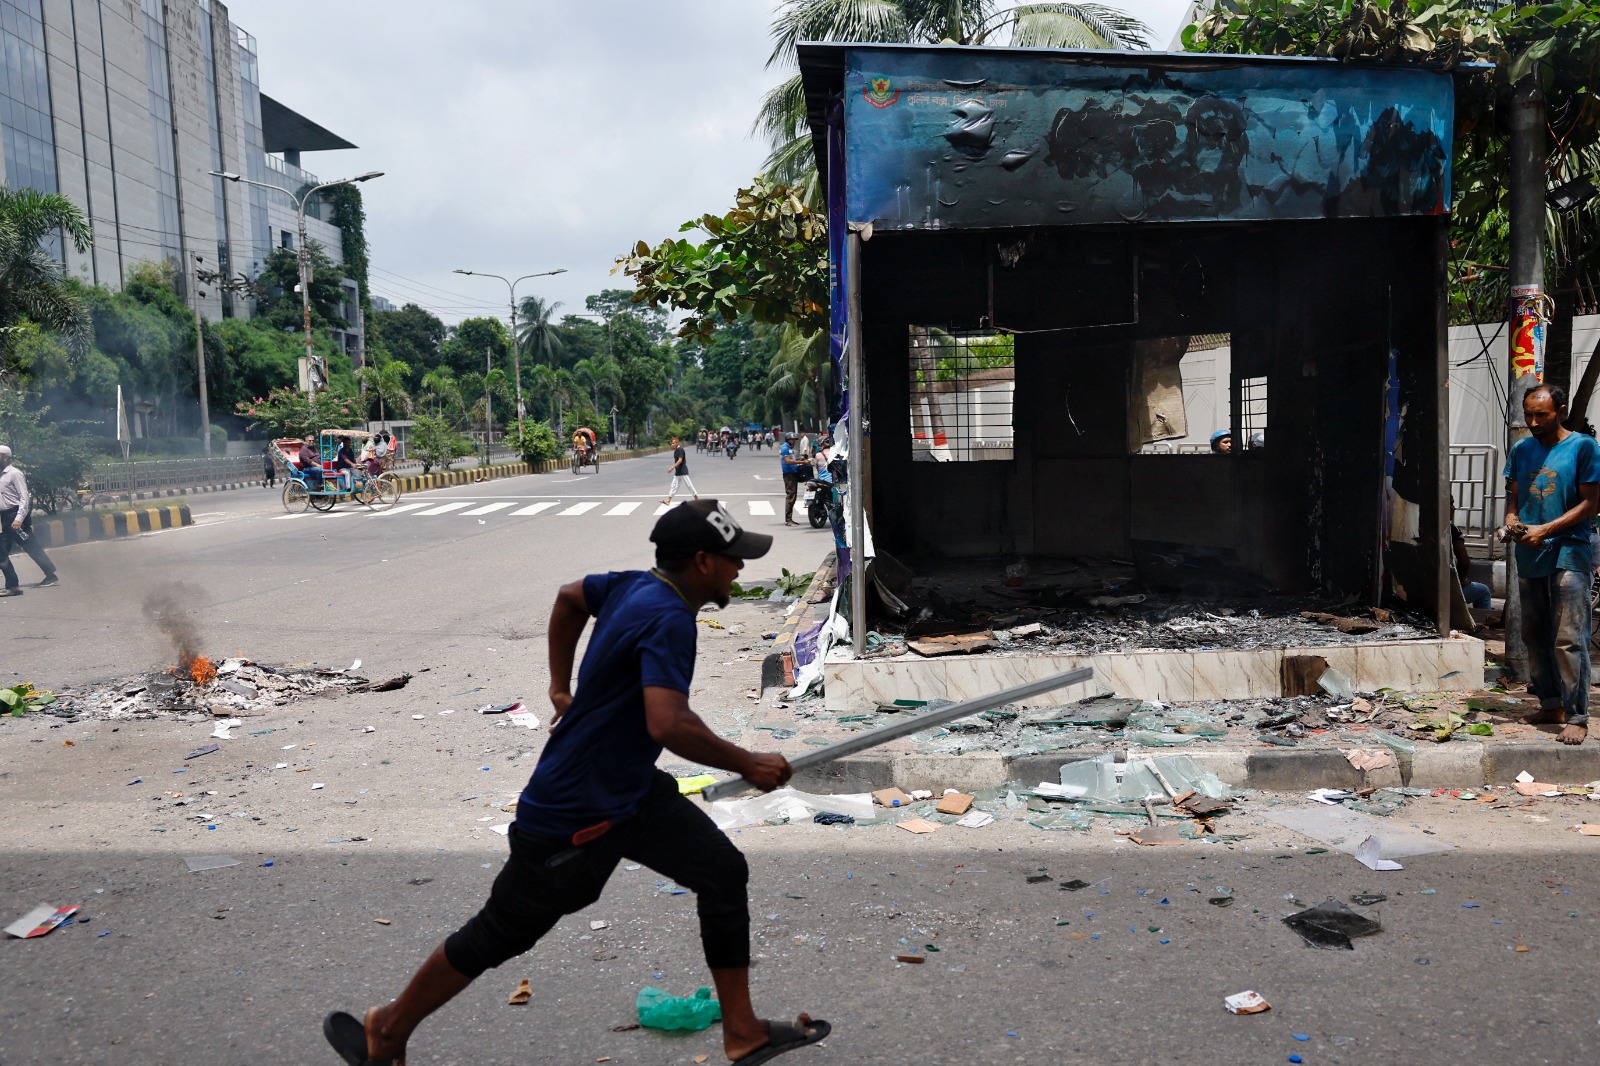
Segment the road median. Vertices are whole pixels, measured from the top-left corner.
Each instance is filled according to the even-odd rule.
[[[56,548],[71,544],[119,538],[164,529],[177,528],[194,524],[188,502],[172,504],[64,515],[33,520],[32,535],[39,538],[43,548]]]

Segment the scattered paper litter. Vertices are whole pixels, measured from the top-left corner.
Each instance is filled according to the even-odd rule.
[[[229,718],[215,723],[211,736],[218,739],[227,740],[234,739],[229,730],[243,723],[237,718]]]
[[[757,824],[777,816],[785,805],[797,801],[812,810],[834,812],[849,815],[859,824],[873,821],[881,808],[875,808],[870,794],[817,795],[786,787],[767,794],[744,799],[717,800],[704,808],[718,828],[727,831]]]
[[[524,979],[519,982],[516,988],[510,995],[507,1002],[508,1005],[527,1005],[533,994],[529,980]]]
[[[1357,847],[1354,853],[1355,858],[1370,869],[1381,872],[1402,870],[1403,866],[1399,863],[1382,857],[1384,847],[1382,839],[1374,835],[1366,837]]]
[[[418,714],[414,714],[411,719],[419,721],[424,720],[425,715]]]
[[[1581,823],[1570,828],[1581,835],[1590,836],[1600,836],[1600,824],[1585,823]]]
[[[1354,793],[1344,789],[1326,788],[1319,788],[1307,794],[1309,798],[1326,805],[1337,805],[1345,800],[1356,798]]]
[[[914,834],[922,835],[932,833],[941,828],[940,824],[932,822],[922,818],[914,818],[903,822],[897,823],[897,827]]]
[[[1252,1014],[1266,1011],[1271,1009],[1270,1004],[1257,992],[1252,990],[1225,997],[1224,1002],[1227,1009],[1234,1014]]]
[[[593,920],[589,922],[589,927],[591,931],[600,931],[609,928],[610,924],[608,920]]]
[[[24,939],[43,936],[67,921],[79,909],[76,905],[58,907],[48,904],[41,904],[4,928],[5,933],[15,938]]]
[[[1386,750],[1362,749],[1345,749],[1343,753],[1351,766],[1364,772],[1385,768],[1395,764],[1393,753]]]
[[[225,855],[208,855],[204,856],[186,856],[184,860],[190,872],[199,872],[242,865],[242,861]]]
[[[540,724],[540,720],[533,712],[518,704],[517,708],[506,711],[506,718],[529,729],[537,729]]]
[[[1520,780],[1513,785],[1515,791],[1524,796],[1531,797],[1552,797],[1562,795],[1558,785],[1530,780],[1525,782]]]
[[[992,814],[981,811],[973,811],[956,821],[956,825],[972,829],[981,828],[990,824],[995,820]]]
[[[506,824],[491,826],[490,828],[499,835],[508,836],[512,823],[504,823]]]
[[[1528,771],[1524,770],[1517,775],[1515,781],[1522,783],[1529,783],[1534,781],[1536,779]]]
[[[312,790],[319,790],[324,788],[326,784],[318,782],[311,785]]]

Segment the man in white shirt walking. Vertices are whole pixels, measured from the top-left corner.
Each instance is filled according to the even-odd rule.
[[[8,446],[0,445],[0,576],[4,576],[4,588],[0,590],[0,598],[22,595],[16,571],[8,559],[12,545],[20,545],[45,574],[37,587],[46,587],[60,583],[55,567],[42,548],[32,536],[30,495],[22,472],[12,464],[12,452]]]

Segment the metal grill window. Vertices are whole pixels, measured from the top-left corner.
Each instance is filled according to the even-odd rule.
[[[913,458],[918,461],[941,462],[1008,460],[1013,458],[1013,409],[1015,378],[1014,337],[989,331],[956,331],[927,326],[910,326],[908,339],[910,414],[913,439]]]
[[[1243,439],[1235,441],[1235,449],[1242,450],[1264,447],[1268,410],[1268,378],[1264,376],[1240,379],[1241,409],[1237,420]]]

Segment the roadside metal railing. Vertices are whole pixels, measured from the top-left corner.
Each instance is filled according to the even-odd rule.
[[[116,462],[95,467],[91,472],[96,493],[115,495],[156,490],[221,484],[261,479],[261,460],[258,455],[245,456]]]

